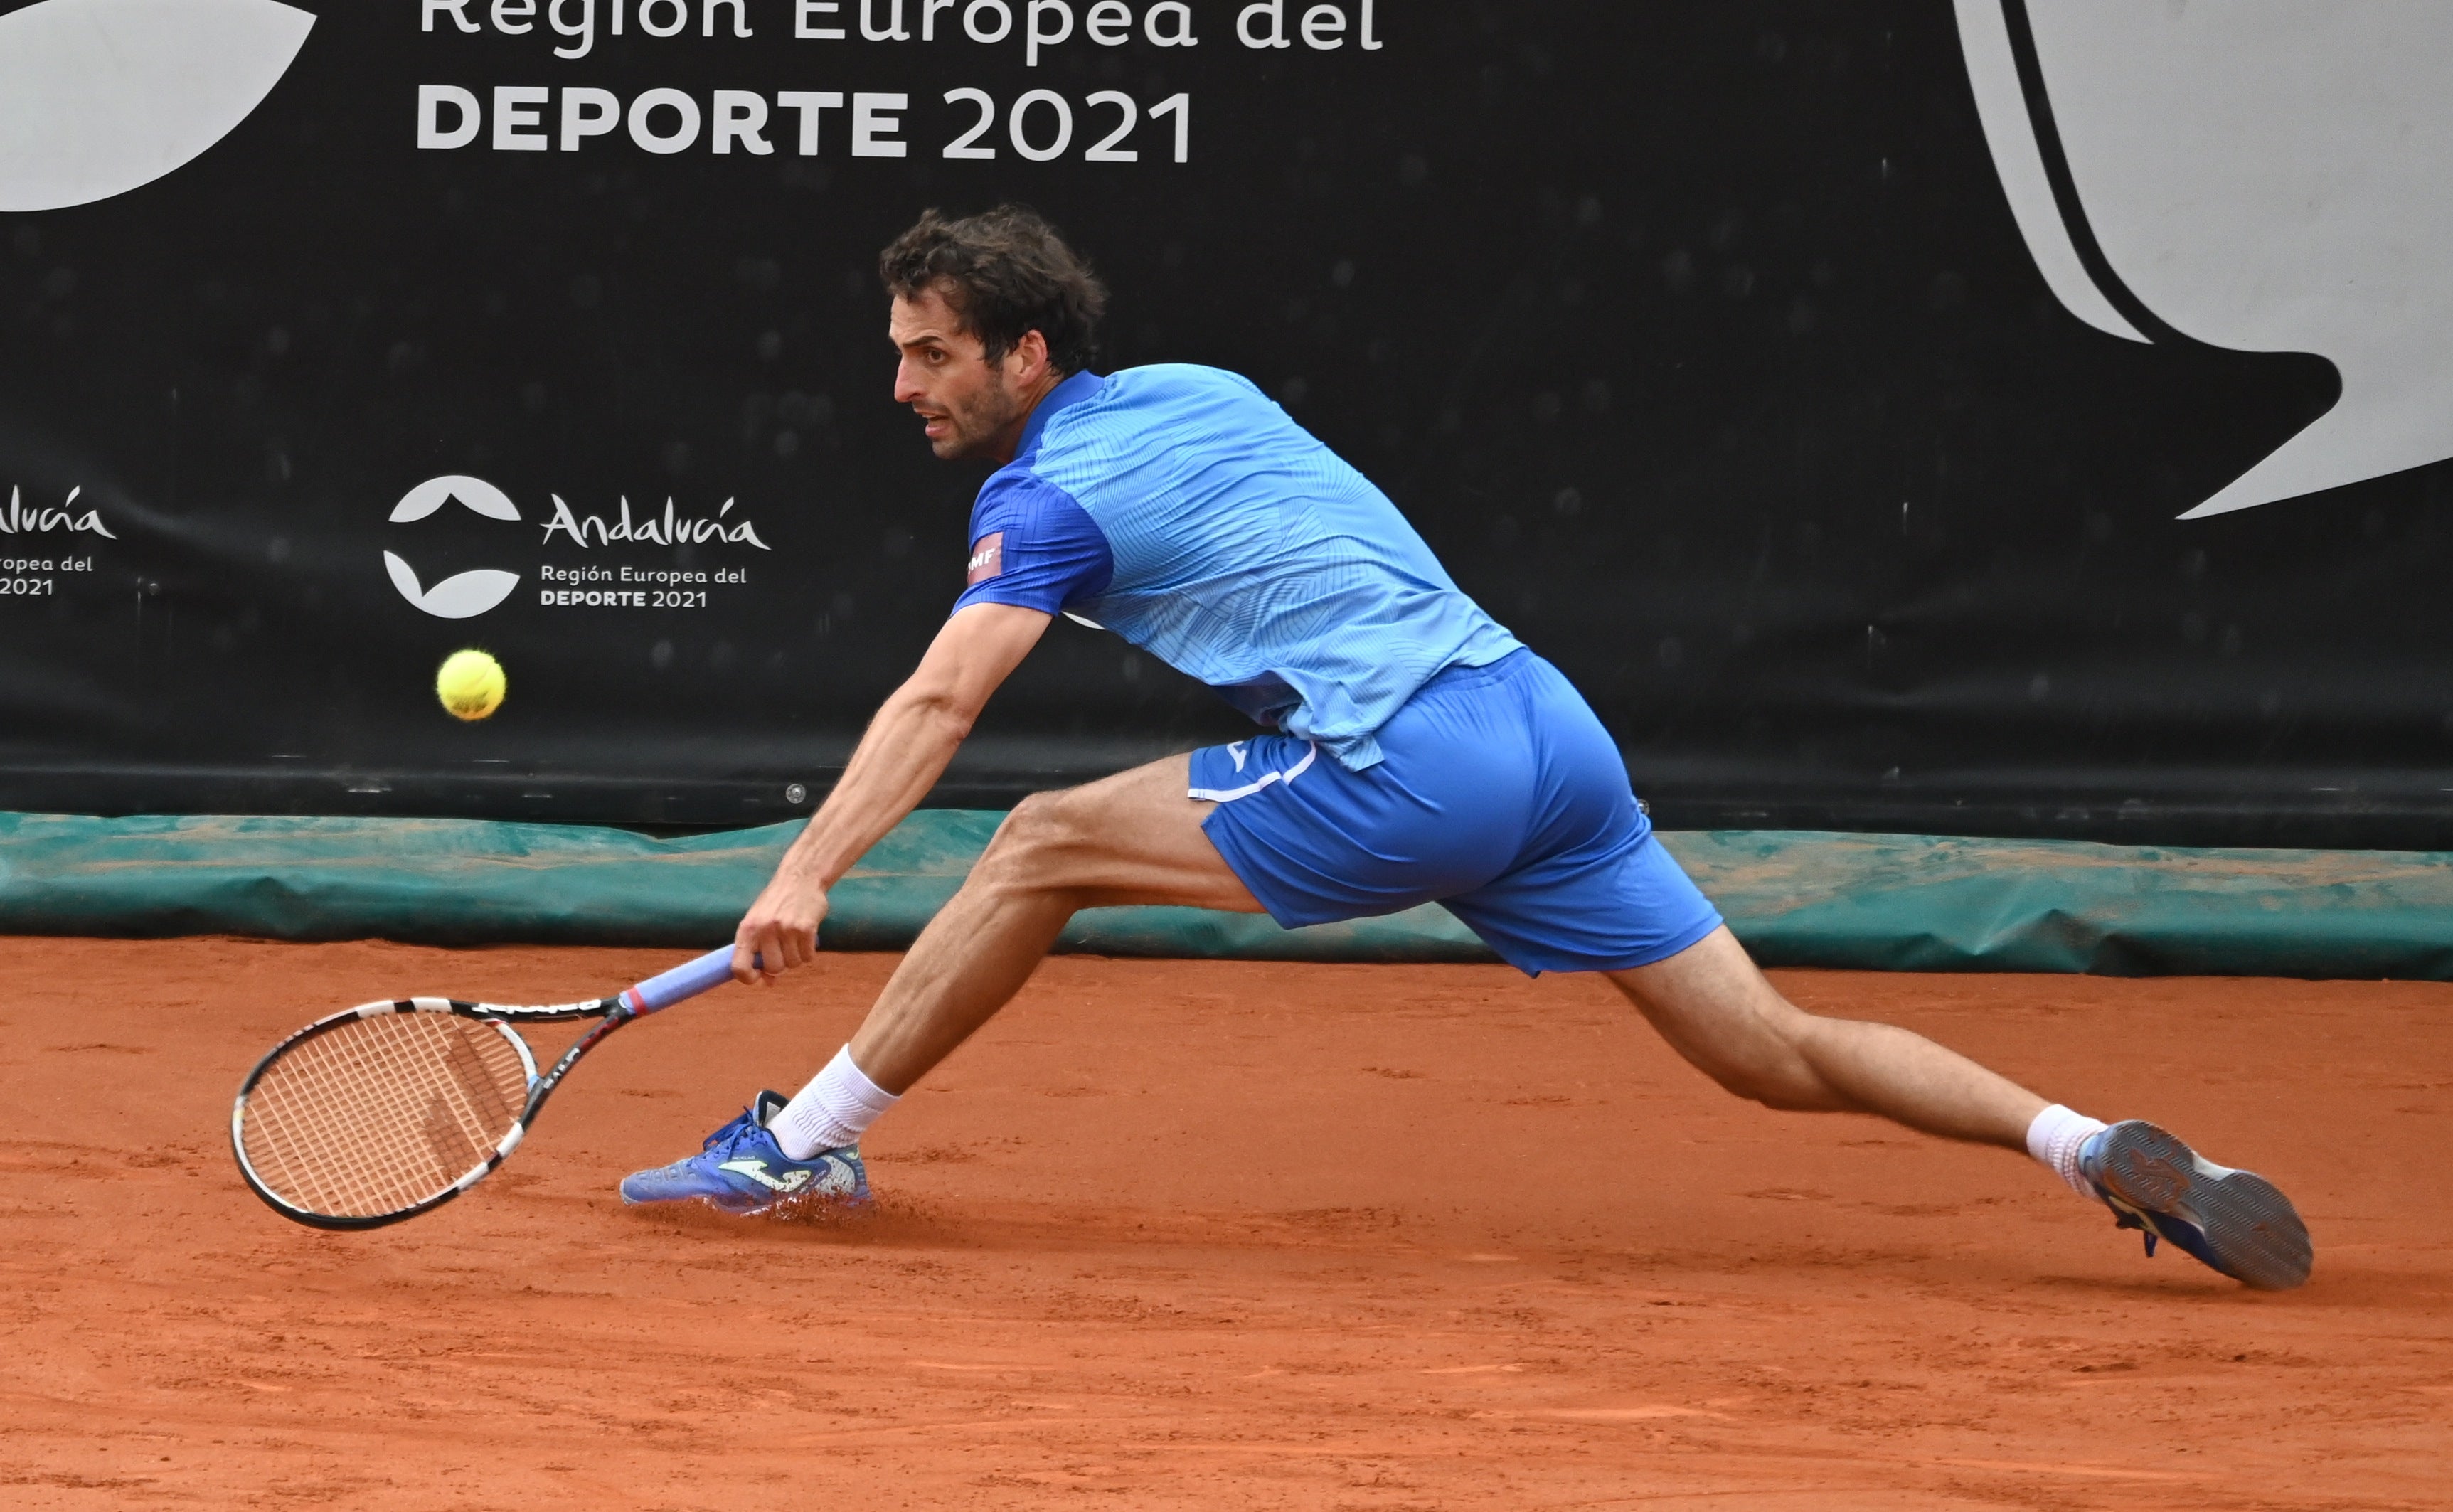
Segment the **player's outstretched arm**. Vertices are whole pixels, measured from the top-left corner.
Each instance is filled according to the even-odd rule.
[[[835,787],[793,845],[736,931],[733,973],[744,984],[762,979],[752,956],[761,958],[767,978],[814,958],[817,929],[828,909],[827,890],[927,794],[968,732],[986,702],[1042,637],[1052,616],[1036,609],[983,602],[963,607],[941,629],[912,675],[880,706]]]

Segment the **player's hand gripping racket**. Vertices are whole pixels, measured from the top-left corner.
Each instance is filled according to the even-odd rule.
[[[370,1228],[427,1212],[477,1184],[516,1148],[544,1103],[580,1058],[624,1024],[694,997],[730,979],[729,945],[600,1001],[519,1007],[431,998],[373,1002],[317,1021],[284,1039],[247,1076],[237,1095],[230,1124],[234,1155],[248,1185],[278,1213],[301,1224],[329,1228]],[[603,1019],[541,1076],[532,1053],[512,1024]]]

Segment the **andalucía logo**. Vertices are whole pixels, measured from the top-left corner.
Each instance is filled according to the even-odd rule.
[[[662,517],[651,516],[633,525],[627,495],[619,500],[619,524],[608,527],[601,516],[592,515],[577,520],[560,495],[551,495],[555,513],[544,528],[548,541],[559,531],[584,548],[588,547],[591,531],[599,545],[628,542],[680,546],[718,541],[751,545],[762,550],[771,549],[756,533],[753,523],[747,518],[726,522],[737,500],[727,499],[715,519],[679,517],[672,498],[668,498]]]
[[[554,493],[552,516],[542,527],[546,543],[559,535],[584,549],[624,543],[671,547],[723,543],[769,550],[748,516],[732,517],[737,499],[727,499],[714,517],[685,517],[668,497],[662,513],[634,521],[627,495],[618,501],[618,522],[609,524],[601,515],[577,516],[562,497]],[[409,563],[395,551],[383,552],[387,573],[402,597],[427,614],[449,619],[471,618],[489,611],[503,603],[521,580],[518,571],[483,567],[455,574],[427,587]],[[517,507],[501,489],[484,479],[464,475],[444,475],[423,482],[406,493],[388,517],[395,525],[425,520],[454,500],[481,517],[517,524],[523,519]]]
[[[2453,458],[2453,260],[2443,254],[2452,218],[2443,186],[2453,159],[2453,7],[2443,0],[2375,0],[2331,5],[2262,0],[2198,6],[2117,0],[1955,0],[1963,45],[1982,124],[2017,224],[2047,286],[2073,315],[2109,335],[2139,343],[2319,353],[2338,368],[2342,394],[2332,408],[2181,518],[2200,518],[2289,499]]]
[[[12,487],[7,510],[0,512],[0,533],[14,535],[56,532],[62,530],[98,534],[108,539],[118,539],[101,521],[97,510],[90,507],[81,514],[76,513],[73,507],[82,491],[81,486],[71,488],[62,507],[28,508],[23,502],[20,488]]]
[[[0,15],[0,212],[51,210],[114,197],[159,179],[204,153],[254,111],[289,68],[317,19],[307,11],[270,0],[40,0]]]
[[[487,567],[456,574],[426,588],[407,560],[388,549],[383,554],[387,570],[397,591],[411,604],[429,615],[449,619],[471,618],[497,607],[519,582],[518,573]],[[392,524],[413,523],[432,515],[453,499],[482,517],[516,523],[521,519],[516,506],[497,487],[482,479],[462,475],[447,475],[428,480],[409,490],[391,510],[389,518]]]

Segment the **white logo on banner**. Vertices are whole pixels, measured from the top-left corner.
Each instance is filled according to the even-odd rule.
[[[11,487],[7,507],[0,510],[0,532],[11,535],[44,533],[63,530],[97,534],[108,539],[118,539],[102,522],[96,509],[89,507],[80,514],[74,508],[83,487],[79,486],[70,488],[63,506],[55,508],[24,506],[21,488]]]
[[[519,582],[519,574],[496,568],[478,568],[453,575],[426,589],[408,561],[387,549],[383,559],[395,588],[412,605],[431,616],[461,620],[487,612],[503,602]],[[389,520],[395,525],[425,520],[453,499],[480,516],[515,523],[521,519],[515,505],[498,488],[484,480],[465,475],[448,475],[431,479],[411,488],[391,510]]]
[[[2334,408],[2183,518],[2212,516],[2453,458],[2453,7],[2443,0],[2232,0],[2201,6],[2110,0],[1955,0],[1964,48],[1985,135],[2024,238],[2047,283],[2071,313],[2111,335],[2149,341],[2090,277],[2051,188],[2029,105],[2039,106],[2060,140],[2084,222],[2125,291],[2172,330],[2209,345],[2245,351],[2314,351],[2336,364],[2343,388]],[[2022,10],[2030,23],[2045,100],[2030,102],[2018,73],[2009,28]]]
[[[41,0],[0,16],[0,211],[38,211],[87,204],[133,190],[178,169],[209,149],[254,110],[289,68],[316,17],[275,0]]]

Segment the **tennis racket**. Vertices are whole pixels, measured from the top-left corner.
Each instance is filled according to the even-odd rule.
[[[280,1042],[249,1073],[237,1094],[230,1125],[234,1156],[248,1186],[282,1216],[305,1224],[332,1229],[374,1228],[428,1212],[478,1184],[517,1148],[545,1102],[579,1059],[627,1023],[694,997],[730,979],[729,945],[606,999],[532,1007],[425,997],[369,1003],[312,1023]],[[513,1025],[592,1019],[604,1021],[571,1045],[545,1074]]]

